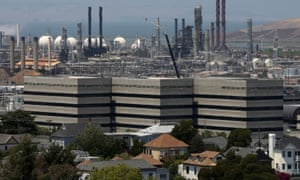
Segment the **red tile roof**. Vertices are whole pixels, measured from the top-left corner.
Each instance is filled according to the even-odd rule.
[[[143,153],[140,154],[132,159],[143,159],[149,163],[155,166],[162,166],[163,164],[163,163],[159,161],[154,159],[148,155],[147,155]]]
[[[161,135],[155,139],[154,139],[151,141],[146,143],[144,146],[145,147],[163,148],[169,148],[184,147],[188,147],[188,144],[187,144],[182,141],[177,139],[169,134],[163,134]]]

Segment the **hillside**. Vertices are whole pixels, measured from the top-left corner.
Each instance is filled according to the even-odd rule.
[[[253,39],[256,40],[263,38],[266,40],[273,40],[276,33],[277,33],[280,40],[300,40],[300,18],[295,18],[293,19],[288,19],[274,22],[263,25],[253,27]],[[247,38],[246,29],[242,29],[237,31],[231,32],[227,34],[227,39],[230,40],[246,40]]]

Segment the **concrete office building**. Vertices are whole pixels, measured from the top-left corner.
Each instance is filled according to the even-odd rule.
[[[112,78],[112,98],[114,105],[113,116],[116,126],[119,130],[130,129],[139,129],[151,126],[156,123],[160,123],[162,125],[167,125],[174,124],[182,120],[191,120],[193,117],[193,79],[169,79],[163,78],[147,79]]]
[[[197,104],[197,127],[202,130],[223,131],[229,131],[236,128],[248,128],[252,130],[252,132],[273,132],[282,134],[283,130],[283,84],[282,80],[252,79],[246,79],[232,78],[228,79],[224,78],[215,78],[195,79],[194,84],[194,99]]]
[[[280,136],[283,130],[283,89],[282,80],[271,80],[236,78],[217,78],[171,79],[164,78],[146,79],[112,78],[72,77],[29,77],[25,77],[24,98],[24,109],[33,113],[36,117],[36,121],[40,124],[55,124],[85,122],[91,121],[99,123],[108,130],[113,132],[117,131],[138,130],[159,123],[163,125],[173,125],[181,120],[193,120],[194,124],[199,130],[222,131],[229,131],[235,128],[248,128],[255,132],[268,132],[276,133]]]
[[[36,122],[40,125],[60,125],[65,123],[94,122],[99,122],[104,126],[108,126],[112,123],[110,122],[111,86],[111,78],[79,77],[42,77],[24,76],[24,110],[29,111],[36,117]]]

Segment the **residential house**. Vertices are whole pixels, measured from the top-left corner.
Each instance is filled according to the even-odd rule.
[[[6,151],[13,147],[18,145],[20,142],[20,135],[3,134],[0,134],[0,151]]]
[[[134,159],[142,159],[146,161],[152,165],[156,167],[162,167],[163,165],[163,163],[159,161],[154,159],[148,155],[147,155],[143,153],[140,154],[133,158]]]
[[[169,180],[169,173],[167,169],[165,168],[158,168],[152,165],[146,161],[142,159],[134,159],[132,160],[115,160],[103,161],[91,162],[93,161],[85,162],[81,163],[77,165],[78,170],[82,173],[82,176],[87,177],[90,172],[96,169],[101,169],[108,166],[115,166],[120,164],[124,164],[129,167],[139,169],[139,170],[143,177],[143,179],[151,179],[149,178],[160,180]]]
[[[295,137],[285,137],[281,139],[277,140],[275,134],[269,134],[269,144],[268,148],[269,156],[273,159],[272,166],[275,170],[280,172],[287,173],[291,175],[300,175],[300,139]]]
[[[198,180],[198,175],[201,168],[208,167],[212,167],[216,166],[217,161],[225,158],[223,154],[219,152],[213,151],[205,151],[201,153],[192,153],[188,159],[178,166],[178,173],[186,179],[193,180]]]
[[[169,134],[163,134],[158,137],[144,144],[144,153],[159,161],[161,161],[164,157],[169,155],[173,156],[178,155],[184,155],[188,153],[188,144],[187,144],[182,141],[177,139],[171,135]]]
[[[72,124],[63,124],[60,129],[51,135],[51,143],[54,143],[64,148],[71,143],[72,143],[77,135],[83,132],[86,127],[87,127],[88,123],[76,123]]]

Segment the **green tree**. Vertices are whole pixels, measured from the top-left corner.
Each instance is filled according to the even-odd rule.
[[[133,140],[133,145],[130,150],[130,152],[129,150],[130,155],[135,156],[143,152],[143,148],[144,142],[140,141],[136,138]]]
[[[20,144],[10,150],[8,157],[8,161],[4,164],[1,173],[1,177],[6,177],[6,179],[10,180],[10,179],[14,180],[15,179],[24,179],[29,180],[33,179],[32,170],[34,167],[34,163],[36,158],[37,150],[36,146],[32,144],[32,143],[31,139],[27,136],[23,136]]]
[[[15,111],[8,112],[5,114],[0,116],[1,124],[1,128],[2,132],[7,133],[27,133],[36,134],[38,130],[36,123],[34,121],[35,117],[30,114],[29,112],[21,110],[17,110]]]
[[[199,132],[196,131],[198,130],[193,127],[193,122],[190,120],[182,120],[178,123],[180,124],[176,124],[171,133],[172,136],[176,137],[176,138],[181,140],[188,144],[189,144],[190,140]]]
[[[248,129],[235,129],[231,131],[228,138],[227,149],[231,147],[231,146],[246,147],[250,145],[252,140],[251,137],[251,131]]]
[[[203,143],[201,135],[197,134],[190,140],[189,152],[192,153],[200,152],[204,151],[204,143]]]
[[[101,156],[105,158],[110,158],[114,156],[116,154],[120,154],[123,150],[122,144],[121,140],[113,138],[114,137],[104,135],[104,134],[101,128],[93,125],[88,125],[85,130],[81,133],[75,138],[74,145],[85,151],[87,151],[92,155],[96,155]]]
[[[143,178],[142,174],[140,173],[138,169],[132,168],[129,167],[123,164],[118,164],[120,165],[105,167],[99,170],[96,170],[91,173],[91,180],[100,180],[98,179],[105,180],[142,180]]]
[[[68,179],[65,177],[75,177],[76,173],[76,170],[74,160],[75,156],[73,155],[69,149],[63,149],[62,147],[55,144],[51,144],[47,149],[43,150],[37,158],[35,162],[35,167],[33,171],[34,176],[38,179]],[[52,173],[55,172],[55,175]],[[65,174],[68,173],[68,176]]]
[[[241,180],[239,179],[247,180],[251,180],[255,179],[260,180],[277,180],[279,179],[275,173],[271,168],[270,166],[264,163],[260,163],[256,156],[254,155],[247,155],[246,157],[242,158],[239,156],[234,155],[234,153],[229,153],[226,157],[226,159],[218,161],[216,166],[210,169],[208,168],[204,169],[206,168],[201,169],[198,175],[199,179],[208,180],[208,179],[229,180]]]

